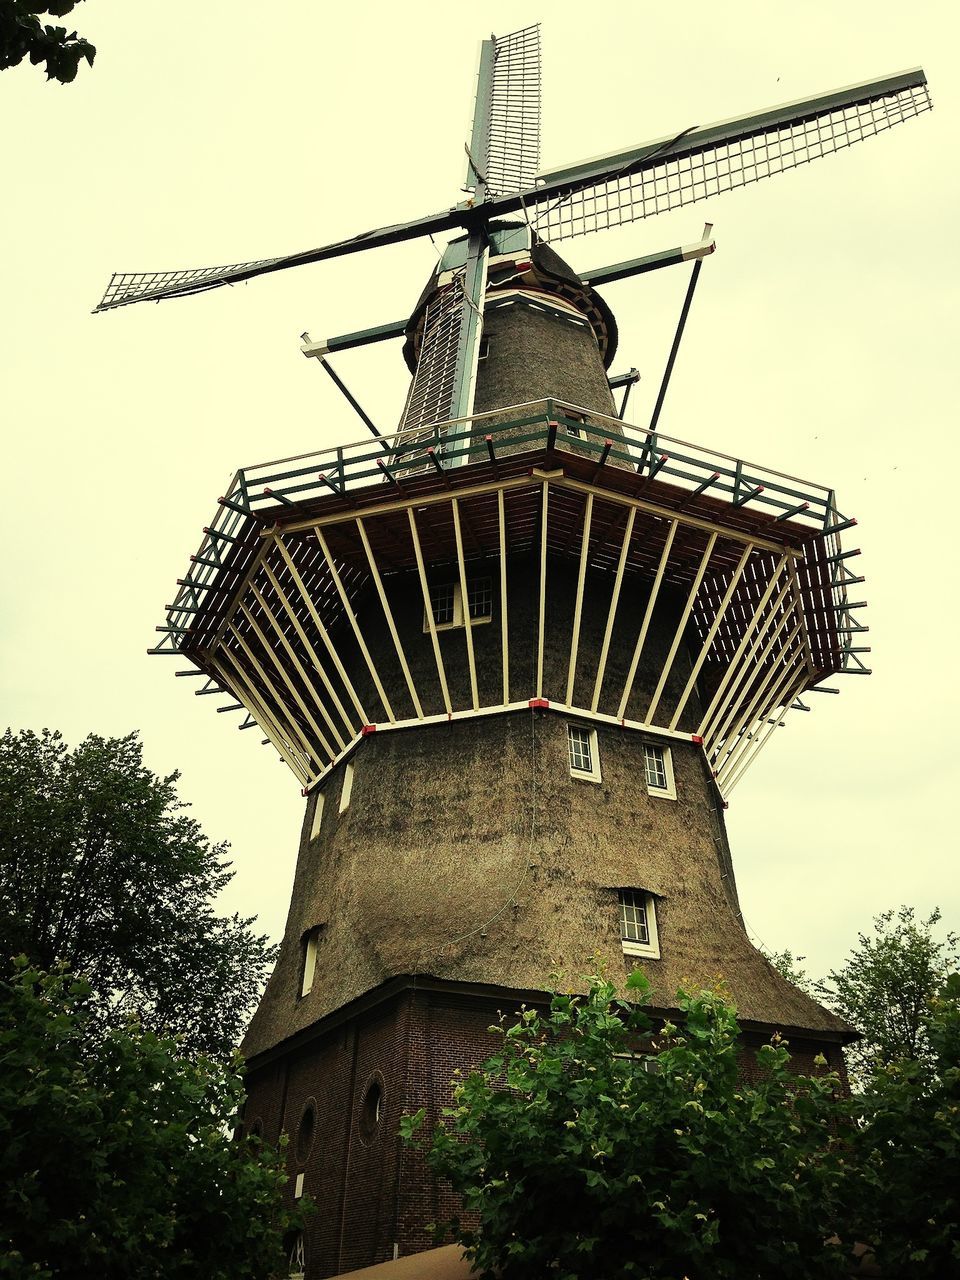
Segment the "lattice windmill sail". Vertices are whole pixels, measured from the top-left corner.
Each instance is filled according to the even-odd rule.
[[[839,538],[851,526],[831,489],[660,432],[658,418],[684,318],[712,238],[577,274],[551,247],[565,238],[652,216],[794,167],[888,128],[930,107],[924,74],[915,70],[539,175],[539,31],[531,28],[483,43],[467,168],[469,199],[443,212],[293,256],[166,276],[115,277],[101,307],[169,297],[426,234],[449,233],[438,263],[409,317],[302,347],[321,360],[376,438],[240,469],[223,497],[166,615],[156,653],[178,655],[209,693],[262,731],[307,795],[300,861],[278,965],[244,1041],[248,1097],[244,1120],[269,1143],[298,1129],[287,1156],[294,1185],[322,1205],[290,1255],[309,1280],[385,1259],[392,1240],[421,1249],[415,1206],[442,1203],[415,1169],[403,1185],[377,1130],[385,1097],[395,1116],[445,1100],[450,1070],[471,1070],[493,1011],[593,955],[613,975],[645,958],[656,1017],[668,1018],[686,974],[723,972],[736,1000],[745,1036],[760,1044],[776,1030],[838,1069],[851,1028],[785,981],[747,942],[722,815],[729,796],[788,715],[836,673],[866,671],[856,575]],[[636,374],[610,376],[617,325],[599,290],[606,284],[684,261],[693,264],[680,322],[650,426],[629,435],[611,394]],[[333,372],[325,354],[398,337],[412,378],[398,431],[381,433]],[[308,1160],[312,1132],[344,1160]]]

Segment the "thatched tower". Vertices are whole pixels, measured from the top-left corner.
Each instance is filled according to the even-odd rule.
[[[306,806],[297,872],[279,961],[244,1042],[250,1091],[245,1123],[273,1143],[286,1130],[294,1185],[320,1203],[306,1240],[308,1276],[326,1276],[429,1245],[424,1225],[445,1211],[428,1174],[396,1139],[400,1113],[444,1105],[452,1072],[476,1064],[491,1048],[486,1029],[497,1010],[539,998],[557,969],[574,978],[600,960],[614,976],[643,963],[665,1015],[679,982],[725,975],[752,1041],[784,1031],[802,1059],[821,1050],[836,1064],[849,1029],[778,976],[744,933],[724,825],[723,790],[803,684],[829,670],[832,615],[817,584],[824,539],[808,527],[666,481],[653,453],[641,470],[614,411],[606,370],[617,341],[610,309],[553,252],[526,239],[490,262],[474,421],[461,431],[459,467],[451,432],[401,433],[395,464],[364,483],[272,510],[219,615],[231,617],[207,652],[211,667],[236,687],[305,784]],[[405,354],[415,370],[432,303],[443,287],[442,263],[410,319]]]

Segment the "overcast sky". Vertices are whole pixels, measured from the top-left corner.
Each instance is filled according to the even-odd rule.
[[[144,654],[230,475],[240,466],[359,438],[363,431],[317,366],[299,355],[298,334],[325,336],[387,321],[410,311],[436,258],[429,240],[356,256],[185,299],[91,316],[111,272],[215,265],[291,252],[448,206],[460,198],[479,39],[543,21],[545,168],[920,64],[929,76],[936,110],[838,155],[704,204],[558,247],[580,269],[699,239],[705,219],[714,222],[718,251],[705,265],[660,429],[836,488],[840,507],[861,522],[845,545],[861,545],[874,676],[839,678],[769,744],[733,796],[728,819],[742,904],[755,939],[806,954],[815,972],[836,964],[877,911],[904,902],[960,920],[956,849],[955,527],[960,466],[956,448],[960,27],[955,4],[847,0],[667,5],[353,3],[88,0],[69,20],[99,48],[95,65],[62,88],[28,65],[0,74],[5,174],[0,209],[0,415],[3,425],[2,719],[16,727],[59,727],[68,740],[140,729],[151,768],[182,771],[181,793],[211,838],[231,840],[237,874],[225,901],[278,937],[285,918],[302,809],[298,785],[273,752],[172,674],[185,664]],[[632,403],[634,422],[648,420],[688,276],[678,268],[606,288],[622,336],[616,369],[637,365],[644,377]],[[397,343],[341,355],[336,368],[385,430],[396,426],[407,379]]]

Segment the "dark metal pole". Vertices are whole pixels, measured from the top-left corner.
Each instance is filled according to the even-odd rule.
[[[366,426],[387,452],[391,451],[382,434],[343,382],[336,372],[323,357],[319,357],[319,363]]]
[[[682,308],[677,329],[668,359],[649,428],[651,432],[655,431],[658,422],[689,312],[696,286],[703,263],[703,259],[698,259],[695,263],[688,286]]]

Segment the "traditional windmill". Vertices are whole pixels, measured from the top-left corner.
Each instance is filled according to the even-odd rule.
[[[610,378],[617,328],[598,286],[686,259],[695,263],[683,315],[711,240],[576,275],[546,243],[673,209],[801,164],[884,130],[930,107],[924,74],[918,70],[706,128],[693,128],[619,154],[538,176],[540,68],[537,28],[483,42],[467,179],[472,197],[448,210],[298,255],[199,271],[114,276],[99,309],[188,293],[423,235],[455,232],[410,319],[303,347],[309,357],[401,335],[413,379],[397,433],[238,471],[169,610],[157,652],[184,655],[207,680],[199,693],[227,693],[289,765],[308,796],[298,866],[280,960],[245,1040],[250,1095],[245,1123],[272,1141],[289,1130],[294,1194],[310,1193],[321,1207],[293,1259],[314,1278],[427,1246],[423,1224],[445,1210],[424,1168],[400,1152],[395,1133],[401,1111],[441,1106],[452,1072],[485,1054],[492,1011],[536,996],[556,966],[574,974],[597,952],[614,975],[643,960],[665,1013],[681,977],[726,974],[751,1042],[784,1029],[800,1059],[822,1050],[836,1064],[849,1028],[780,978],[745,938],[721,810],[746,768],[805,692],[841,670],[865,670],[848,558],[838,537],[849,526],[830,491],[648,430],[625,433],[622,418],[631,377]],[[626,387],[619,415],[610,387]]]

